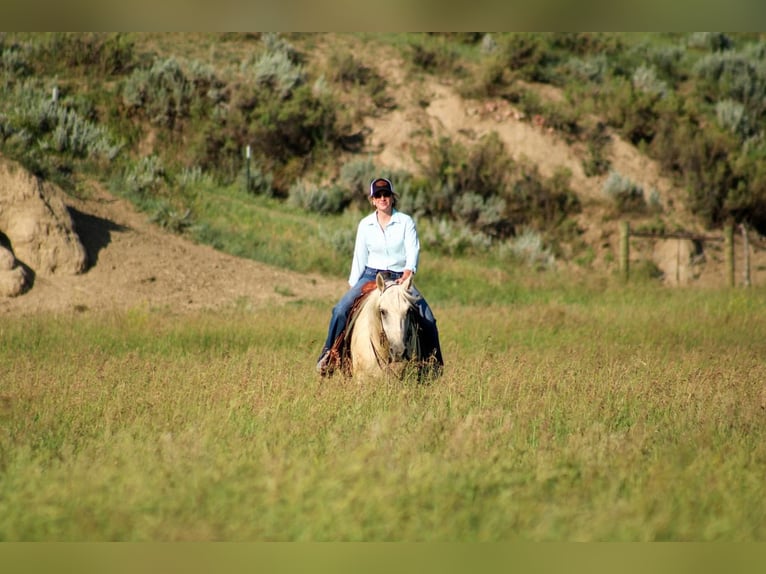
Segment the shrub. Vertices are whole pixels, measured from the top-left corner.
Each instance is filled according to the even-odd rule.
[[[127,168],[123,178],[125,191],[138,199],[146,198],[158,192],[166,184],[166,172],[161,159],[155,155],[143,157],[138,161],[132,164]]]
[[[212,106],[221,102],[226,97],[221,89],[223,85],[214,75],[211,68],[198,63],[190,63],[190,75],[186,74],[177,60],[173,57],[155,61],[149,70],[136,70],[123,84],[121,89],[123,103],[129,114],[136,114],[161,127],[174,128],[182,120],[190,117],[194,109],[198,115],[205,114]]]
[[[673,82],[674,85],[681,81],[686,79],[686,75],[682,68],[685,54],[685,50],[682,46],[657,46],[650,48],[647,55],[647,59],[658,73],[658,76]]]
[[[727,130],[736,135],[743,138],[750,133],[745,106],[739,102],[729,99],[716,102],[715,108],[716,118],[720,127]]]
[[[608,123],[616,127],[620,133],[635,145],[640,145],[641,142],[651,142],[656,133],[660,102],[665,100],[656,91],[635,89],[633,81],[619,78],[609,84],[599,97],[604,105],[604,110]],[[639,82],[643,81],[639,76]],[[673,99],[666,96],[666,99]]]
[[[194,222],[189,209],[180,211],[174,208],[165,201],[161,201],[150,218],[150,221],[169,231],[177,234],[181,234],[192,226]]]
[[[492,239],[480,232],[476,232],[463,224],[451,221],[444,218],[440,218],[436,220],[429,220],[427,224],[418,227],[421,243],[429,250],[455,256],[484,252],[488,250],[492,244]]]
[[[386,92],[387,81],[371,68],[362,64],[353,54],[347,52],[339,53],[335,52],[330,57],[329,65],[333,72],[332,79],[347,86],[357,86],[364,87],[376,108],[392,108],[394,100]]]
[[[491,237],[507,235],[507,224],[505,199],[498,196],[484,197],[471,191],[458,196],[452,207],[452,213],[456,220],[465,224],[474,229],[478,229],[483,233]]]
[[[268,33],[264,33],[261,38],[267,53],[274,53],[278,52],[283,54],[292,62],[296,64],[300,64],[301,58],[300,54],[292,44],[281,35],[277,33]]]
[[[255,85],[260,88],[266,88],[273,93],[278,95],[280,99],[286,99],[292,94],[294,90],[305,82],[306,76],[301,66],[295,64],[285,52],[281,51],[272,52],[267,51],[258,58],[253,66],[253,70]]]
[[[554,60],[553,56],[541,35],[526,33],[513,33],[506,37],[500,50],[506,66],[520,79],[531,81],[546,82],[550,81],[550,71],[548,67]]]
[[[116,158],[124,144],[115,140],[107,128],[85,118],[66,101],[62,99],[54,100],[32,80],[23,80],[1,95],[10,103],[0,118],[0,132],[3,148],[7,151],[14,148],[16,153],[39,165],[34,171],[40,175],[50,166],[56,166],[54,171],[69,171],[72,167],[64,165],[74,160],[105,160],[110,161]]]
[[[328,227],[320,226],[318,233],[319,239],[337,253],[347,258],[353,252],[356,236],[356,228],[352,226],[338,226],[332,225]]]
[[[582,162],[583,170],[585,175],[590,177],[605,174],[609,170],[611,163],[605,155],[605,149],[610,141],[610,137],[606,131],[606,127],[604,123],[598,122],[595,127],[587,130],[585,135],[587,152],[586,158]]]
[[[667,93],[668,89],[667,84],[658,78],[654,68],[641,65],[637,68],[633,74],[632,79],[633,86],[640,91],[650,95],[662,97]]]
[[[581,208],[579,200],[569,186],[570,173],[566,170],[557,171],[554,176],[546,180],[541,176],[537,167],[522,162],[511,186],[504,192],[507,203],[507,216],[511,225],[509,229],[515,233],[515,229],[522,227],[552,228],[560,224],[568,214],[578,212]]]
[[[246,168],[241,171],[239,177],[241,183],[240,187],[251,193],[258,195],[274,196],[273,181],[273,174],[264,171],[258,166],[251,166],[249,173]]]
[[[329,66],[332,70],[332,79],[337,82],[353,85],[364,85],[370,82],[373,76],[376,75],[372,69],[364,65],[355,57],[353,53],[345,52],[333,52],[329,59]]]
[[[495,53],[498,49],[498,44],[494,37],[491,33],[487,33],[482,36],[480,47],[482,53],[487,54],[491,54]]]
[[[341,213],[347,206],[349,202],[346,192],[339,185],[319,186],[299,181],[290,186],[288,198],[289,203],[304,210],[324,215]]]
[[[20,46],[15,44],[7,46],[0,42],[0,71],[2,71],[5,83],[9,83],[10,81],[24,78],[33,74],[33,65],[29,54],[29,50],[25,50]]]
[[[696,90],[700,97],[712,101],[731,99],[743,104],[758,117],[766,108],[766,64],[759,58],[752,53],[742,53],[730,51],[709,54],[697,61],[692,69],[697,79]]]
[[[365,159],[355,159],[345,163],[341,166],[338,181],[338,185],[345,189],[349,199],[349,202],[362,209],[370,208],[368,199],[369,191],[369,186],[372,178],[380,176],[381,172],[371,158]],[[395,187],[398,195],[399,190],[396,182]]]
[[[572,57],[564,64],[564,70],[573,78],[578,81],[599,84],[605,81],[609,72],[608,60],[604,54],[598,54],[586,58]]]
[[[282,164],[293,156],[307,156],[315,146],[322,144],[334,145],[337,141],[335,103],[328,97],[315,97],[309,86],[302,86],[294,91],[288,99],[280,102],[266,94],[259,101],[259,105],[254,111],[253,141],[264,156],[271,156]]]
[[[766,147],[763,136],[748,139],[741,148],[741,152],[733,162],[733,170],[737,177],[737,183],[727,190],[723,205],[723,212],[737,221],[750,223],[760,234],[766,234]]]
[[[444,74],[456,72],[458,59],[457,53],[453,46],[442,37],[425,34],[412,35],[412,42],[409,47],[409,58],[416,67],[430,73],[440,73]]]
[[[603,193],[612,200],[621,212],[639,211],[643,211],[647,205],[644,196],[643,188],[634,182],[629,178],[620,174],[612,170],[603,185]]]
[[[508,253],[514,258],[527,264],[537,270],[545,270],[555,268],[555,258],[550,249],[544,245],[543,239],[539,232],[529,228],[525,228],[520,234],[500,246],[500,255],[505,257]]]
[[[687,40],[687,45],[692,48],[709,50],[714,52],[718,52],[730,49],[733,45],[731,38],[724,33],[716,32],[696,32],[690,34]]]
[[[176,179],[177,182],[182,189],[187,189],[197,187],[211,187],[215,185],[215,180],[210,174],[203,171],[199,166],[188,168],[183,168],[178,175]]]
[[[38,60],[42,66],[50,66],[58,63],[69,68],[85,68],[88,72],[97,71],[99,75],[116,75],[128,73],[136,66],[135,48],[133,40],[126,35],[121,33],[110,34],[102,33],[54,33],[49,36],[48,42],[38,49]]]
[[[497,133],[491,132],[469,148],[445,138],[440,138],[436,145],[429,148],[429,155],[425,174],[427,179],[444,182],[458,194],[469,191],[484,197],[493,195],[506,186],[514,165]],[[444,206],[440,211],[447,211],[450,206]]]

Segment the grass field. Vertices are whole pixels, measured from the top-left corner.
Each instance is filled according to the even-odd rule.
[[[2,318],[0,334],[0,541],[45,541],[763,541],[766,537],[766,319],[764,290],[685,291],[646,287],[582,292],[553,290],[513,302],[475,305],[433,299],[447,365],[444,377],[428,386],[405,380],[363,386],[341,379],[319,380],[312,370],[333,302],[303,302],[270,309],[254,309],[242,305],[220,312],[179,315],[162,308],[121,313]]]

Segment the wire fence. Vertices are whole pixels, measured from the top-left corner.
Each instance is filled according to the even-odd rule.
[[[725,226],[721,235],[713,234],[703,234],[683,231],[661,232],[632,230],[628,221],[621,221],[619,228],[620,233],[619,246],[619,268],[621,275],[626,282],[630,279],[631,239],[636,238],[660,240],[677,240],[677,246],[675,267],[676,275],[675,280],[677,284],[681,284],[680,271],[683,265],[681,245],[681,241],[692,241],[702,246],[706,243],[711,242],[723,243],[723,252],[725,260],[725,282],[730,287],[736,287],[735,263],[737,259],[735,255],[736,244],[735,231],[739,231],[741,235],[741,243],[742,285],[748,287],[752,285],[751,255],[754,243],[758,245],[758,239],[752,236],[747,226],[742,224],[735,226],[731,224]]]

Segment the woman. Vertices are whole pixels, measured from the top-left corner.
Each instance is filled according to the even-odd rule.
[[[382,273],[386,279],[393,279],[400,284],[416,273],[419,257],[420,246],[415,224],[411,217],[395,209],[397,198],[391,181],[385,178],[377,178],[371,181],[369,199],[375,211],[361,220],[358,226],[349,281],[350,288],[333,309],[326,341],[316,367],[318,373],[323,376],[329,374],[330,351],[336,339],[344,330],[350,309],[362,291],[362,287],[370,281],[374,281],[378,273]],[[411,290],[417,297],[417,306],[419,317],[421,349],[425,358],[433,361],[440,371],[443,364],[435,318],[428,304],[413,284]]]

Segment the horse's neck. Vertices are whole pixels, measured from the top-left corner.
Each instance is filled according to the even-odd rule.
[[[385,335],[384,335],[378,306],[380,294],[374,291],[367,296],[367,299],[361,307],[356,329],[363,329],[365,333],[369,338],[372,346],[378,354],[385,345]]]
[[[378,307],[379,299],[379,294],[375,292],[371,292],[362,306],[360,312],[357,322],[362,324],[372,337],[374,336],[382,330],[382,329]]]

